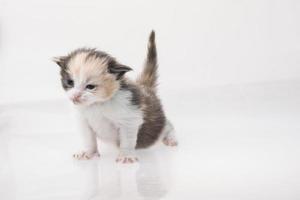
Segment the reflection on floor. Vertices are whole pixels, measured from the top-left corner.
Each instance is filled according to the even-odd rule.
[[[142,150],[138,152],[140,160],[139,164],[129,165],[116,164],[114,160],[118,154],[117,150],[100,142],[99,147],[102,154],[100,158],[89,161],[76,161],[71,158],[72,153],[78,150],[79,138],[77,130],[73,128],[73,120],[69,105],[66,101],[31,102],[0,106],[0,199],[7,200],[15,199],[22,200],[34,200],[61,199],[65,200],[98,199],[217,199],[299,199],[300,195],[300,133],[300,82],[283,82],[200,89],[195,91],[174,92],[170,91],[164,92],[163,99],[169,118],[175,123],[180,144],[178,148],[172,148],[159,144],[147,150]]]

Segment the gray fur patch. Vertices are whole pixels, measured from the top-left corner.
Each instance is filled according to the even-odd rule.
[[[132,105],[135,105],[139,107],[140,109],[141,105],[141,93],[139,89],[135,84],[131,83],[130,83],[124,79],[120,81],[120,90],[125,90],[130,91],[131,95],[132,95],[130,100]]]
[[[140,86],[133,82],[128,81],[127,79],[123,79],[120,83],[120,90],[126,90],[130,92],[132,96],[130,100],[131,104],[136,106],[143,111],[143,119],[144,121],[139,130],[138,133],[136,148],[146,148],[154,144],[159,138],[164,128],[166,123],[166,118],[162,106],[158,97],[156,96],[155,92],[150,89],[144,90]]]
[[[155,39],[155,33],[156,32],[152,31],[149,37],[148,45],[148,49],[147,56],[145,63],[144,68],[137,81],[139,84],[152,89],[154,91],[157,85],[158,74],[157,71],[158,67],[157,60],[157,53]]]
[[[62,86],[64,90],[67,90],[71,88],[69,84],[68,85],[68,80],[69,80],[71,79],[69,74],[67,73],[65,69],[61,69],[60,73],[61,75],[61,80]]]
[[[142,94],[142,103],[141,107],[144,115],[144,122],[141,126],[138,133],[137,143],[136,148],[145,148],[150,146],[154,144],[159,138],[161,134],[166,123],[166,118],[161,104],[160,101],[154,92],[149,91],[148,90],[147,95]]]

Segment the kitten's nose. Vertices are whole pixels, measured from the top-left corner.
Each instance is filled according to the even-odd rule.
[[[81,99],[81,94],[79,93],[75,94],[71,97],[71,100],[74,101],[72,102],[76,104],[81,102],[81,101],[80,97]]]

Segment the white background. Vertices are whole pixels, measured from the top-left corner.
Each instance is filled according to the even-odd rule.
[[[0,18],[1,16],[0,61],[1,72],[0,77],[0,101],[10,101],[57,98],[62,97],[62,91],[59,85],[58,67],[50,61],[53,56],[63,55],[75,48],[85,46],[96,47],[112,54],[125,64],[133,67],[136,72],[140,71],[145,55],[147,37],[151,29],[155,29],[157,34],[162,90],[173,88],[195,88],[216,85],[238,84],[248,82],[263,82],[268,81],[296,79],[300,77],[299,57],[300,41],[300,2],[295,0],[264,0],[242,1],[233,0],[223,1],[219,0],[203,1],[177,1],[165,0],[143,1],[137,0],[133,1],[63,0],[46,0],[42,1],[32,0],[21,1],[11,0],[1,0]]]
[[[0,0],[0,200],[35,200],[128,199],[132,200],[149,199],[211,199],[296,200],[300,198],[300,30],[300,0],[211,0],[207,1],[135,0],[122,1],[78,0]],[[101,158],[85,162],[72,161],[71,155],[79,150],[80,139],[72,117],[72,110],[60,85],[59,68],[51,61],[52,57],[66,54],[75,48],[84,46],[95,47],[110,53],[121,62],[135,69],[127,75],[134,78],[141,70],[146,51],[147,38],[152,28],[156,31],[160,67],[159,92],[168,117],[174,124],[179,142],[179,147],[171,149],[159,144],[150,149],[138,152],[140,163],[132,166],[117,165],[114,161],[119,151],[100,142]]]

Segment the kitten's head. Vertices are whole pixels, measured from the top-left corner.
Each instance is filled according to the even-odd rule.
[[[132,69],[117,62],[115,59],[104,52],[98,51],[94,49],[87,49],[78,49],[70,53],[69,55],[55,58],[54,61],[60,66],[61,72],[60,70],[62,86],[71,100],[74,104],[85,105],[90,105],[97,102],[104,102],[110,99],[120,87],[120,81],[123,77],[124,74]]]

